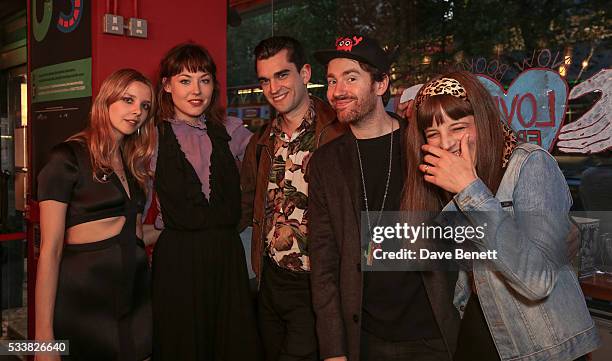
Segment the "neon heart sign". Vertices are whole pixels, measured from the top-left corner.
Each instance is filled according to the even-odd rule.
[[[564,120],[568,96],[568,86],[565,80],[556,72],[549,69],[530,69],[521,73],[511,84],[507,91],[495,80],[485,75],[479,74],[478,78],[494,98],[501,113],[516,132],[520,141],[535,143],[550,151],[554,144]]]

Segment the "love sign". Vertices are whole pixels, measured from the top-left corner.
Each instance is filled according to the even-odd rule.
[[[485,75],[479,74],[478,78],[493,97],[498,106],[501,113],[515,131],[520,141],[535,143],[550,151],[554,144],[564,120],[568,96],[568,86],[565,80],[556,72],[549,69],[538,69],[525,70],[513,81],[507,91],[495,80]]]

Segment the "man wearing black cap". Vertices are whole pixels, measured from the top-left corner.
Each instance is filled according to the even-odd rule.
[[[385,112],[383,98],[388,97],[390,59],[376,41],[359,35],[337,38],[335,49],[316,52],[315,58],[327,66],[328,91],[327,96],[340,122],[350,126],[350,132],[319,148],[312,158],[309,171],[310,189],[309,201],[311,274],[313,305],[317,319],[317,330],[321,357],[330,360],[450,360],[454,351],[459,321],[458,314],[452,304],[456,274],[433,272],[361,272],[360,223],[363,214],[369,229],[377,225],[373,212],[399,210],[404,178],[405,148],[403,144],[405,123],[394,114]]]

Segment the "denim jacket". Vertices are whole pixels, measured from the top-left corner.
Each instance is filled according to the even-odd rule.
[[[467,272],[461,270],[455,291],[454,303],[462,315],[471,292],[471,286],[475,286],[484,315],[501,360],[573,360],[597,348],[600,341],[594,322],[589,313],[577,278],[567,259],[566,236],[570,227],[569,212],[572,202],[567,184],[554,158],[540,147],[530,144],[521,144],[514,151],[495,197],[479,178],[459,193],[444,207],[443,211],[460,211],[474,224],[486,224],[484,238],[471,240],[478,250],[497,250],[497,260],[477,261],[472,265],[474,283],[470,283]]]

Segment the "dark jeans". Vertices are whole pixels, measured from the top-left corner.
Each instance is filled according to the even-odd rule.
[[[403,341],[388,341],[380,338],[362,329],[361,332],[361,355],[360,359],[363,361],[449,361],[449,356],[445,345],[443,339],[426,339]]]
[[[264,346],[266,361],[313,360],[318,360],[318,351],[315,327],[315,319],[312,307],[310,285],[310,275],[306,273],[298,273],[283,269],[274,263],[268,257],[264,257],[262,278],[260,291],[258,297],[258,311],[260,330]]]

